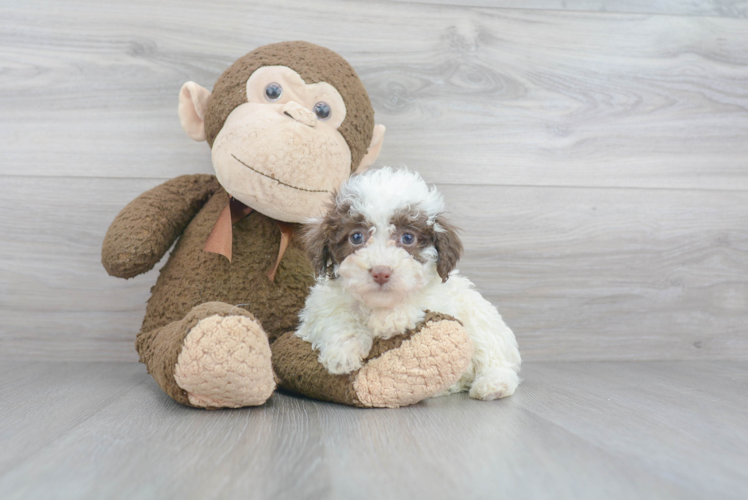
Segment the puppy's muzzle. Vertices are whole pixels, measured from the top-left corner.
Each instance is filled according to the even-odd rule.
[[[389,281],[392,271],[390,267],[386,266],[375,266],[370,270],[371,274],[374,281],[380,285],[383,285]]]

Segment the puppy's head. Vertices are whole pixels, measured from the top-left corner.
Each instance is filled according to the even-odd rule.
[[[317,274],[341,281],[348,291],[372,308],[391,307],[402,301],[407,295],[435,281],[446,281],[460,258],[463,248],[455,227],[450,224],[443,215],[444,205],[442,197],[434,187],[430,189],[418,174],[410,171],[385,168],[350,178],[340,189],[325,216],[309,221],[303,235],[308,253]]]

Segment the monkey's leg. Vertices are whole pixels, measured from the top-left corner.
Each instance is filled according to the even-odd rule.
[[[398,407],[416,403],[424,399],[441,393],[458,381],[470,364],[473,351],[472,340],[459,322],[448,316],[429,312],[423,322],[405,334],[385,340],[377,338],[363,368],[346,375],[331,375],[318,361],[318,352],[307,343],[289,331],[272,344],[273,367],[280,380],[279,387],[317,399],[362,407]]]
[[[273,393],[275,385],[271,362],[271,355],[267,337],[260,323],[246,310],[220,302],[210,302],[196,306],[182,319],[150,332],[142,332],[138,334],[136,345],[140,358],[161,388],[177,402],[193,407],[212,408],[254,406],[263,404]]]

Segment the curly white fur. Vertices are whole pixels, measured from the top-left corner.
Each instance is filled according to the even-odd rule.
[[[296,334],[320,351],[319,361],[333,374],[349,373],[361,367],[375,337],[385,338],[405,332],[424,318],[424,309],[451,315],[461,321],[474,342],[474,353],[470,367],[459,381],[448,392],[470,391],[470,397],[487,400],[510,396],[519,384],[520,355],[514,334],[506,325],[495,307],[480,295],[469,280],[454,269],[444,283],[437,271],[438,252],[433,245],[421,249],[417,259],[399,245],[393,237],[398,230],[392,222],[394,213],[403,211],[426,216],[426,222],[435,232],[444,231],[436,221],[444,209],[443,199],[434,187],[430,189],[418,174],[410,171],[385,168],[351,178],[341,189],[334,202],[339,206],[349,204],[351,213],[362,214],[371,225],[369,237],[366,243],[335,266],[332,277],[320,276],[300,314],[301,324]],[[374,281],[371,271],[374,266],[386,266],[392,269],[390,280],[382,286]]]

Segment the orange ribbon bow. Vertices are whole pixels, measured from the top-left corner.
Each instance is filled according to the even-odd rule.
[[[233,197],[229,197],[229,200],[219,216],[209,236],[203,249],[205,252],[216,253],[225,256],[231,263],[232,255],[233,231],[232,226],[247,216],[254,210]],[[273,282],[283,256],[291,240],[293,233],[293,225],[282,221],[275,221],[279,228],[281,233],[281,238],[279,252],[276,261],[271,269],[268,273],[268,278]]]

